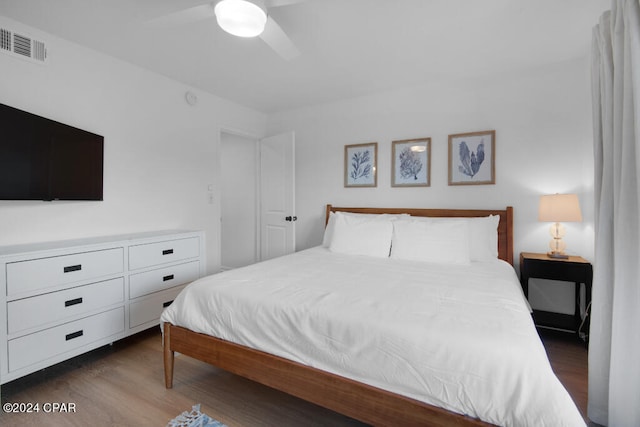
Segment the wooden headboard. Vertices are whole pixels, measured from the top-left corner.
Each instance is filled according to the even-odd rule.
[[[370,214],[380,214],[384,213],[393,214],[409,214],[413,216],[430,217],[480,217],[492,215],[499,215],[500,219],[498,227],[498,257],[503,260],[508,262],[513,266],[513,208],[509,206],[504,209],[500,210],[452,209],[430,209],[408,208],[365,208],[335,207],[329,204],[326,207],[326,213],[325,224],[328,223],[330,212],[346,212]]]

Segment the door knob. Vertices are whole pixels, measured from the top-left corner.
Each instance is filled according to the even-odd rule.
[[[284,218],[286,219],[285,220],[289,222],[293,221],[297,221],[297,216],[288,216]]]

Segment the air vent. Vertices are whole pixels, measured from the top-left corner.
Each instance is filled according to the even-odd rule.
[[[18,34],[14,34],[14,47],[13,51],[17,54],[31,58],[31,39],[27,37]]]
[[[0,28],[0,50],[7,51],[11,51],[11,45],[12,47],[11,38],[11,32],[5,29]]]
[[[44,62],[46,59],[46,48],[44,42],[39,41],[35,40],[32,40],[33,49],[32,52],[32,58],[36,60]]]
[[[45,43],[25,35],[16,33],[4,28],[0,28],[0,51],[19,57],[41,63],[46,63],[47,59],[47,51]]]

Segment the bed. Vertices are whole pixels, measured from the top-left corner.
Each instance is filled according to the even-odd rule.
[[[175,351],[373,425],[511,425],[562,426],[585,425],[576,407],[552,371],[532,321],[530,311],[513,269],[513,209],[481,210],[341,208],[327,205],[325,240],[321,246],[235,270],[203,278],[189,285],[162,314],[165,379],[166,388],[172,388]],[[489,219],[494,225],[493,248],[488,244],[490,255],[477,242],[487,242],[483,234]],[[421,246],[415,236],[429,236],[431,243]],[[386,238],[395,242],[385,249]]]

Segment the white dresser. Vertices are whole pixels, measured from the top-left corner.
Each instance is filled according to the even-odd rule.
[[[171,230],[165,231],[14,246],[0,247],[0,384],[7,382],[156,325],[163,309],[169,305],[186,284],[204,275],[206,270],[204,232]]]

